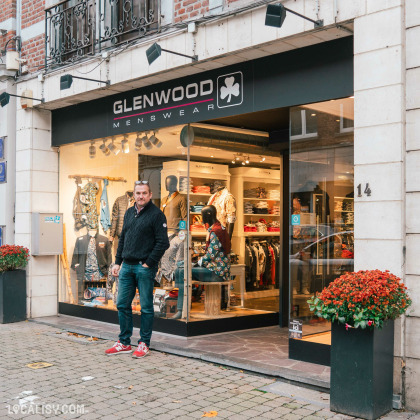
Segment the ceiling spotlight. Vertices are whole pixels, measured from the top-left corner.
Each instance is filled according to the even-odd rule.
[[[162,146],[162,142],[156,137],[156,133],[154,132],[152,136],[149,139],[149,140],[155,147],[160,148]]]
[[[103,144],[99,146],[99,149],[103,152],[105,156],[109,156],[110,155],[110,151],[108,147],[107,147],[105,143],[105,139],[103,139]]]
[[[142,143],[142,139],[140,137],[140,133],[137,133],[135,143],[135,149],[136,151],[140,151]]]
[[[153,147],[147,136],[147,133],[145,133],[145,134],[141,139],[143,143],[147,150],[153,149],[151,148]]]
[[[249,156],[247,156],[245,162],[247,164],[249,164],[250,163],[249,158]]]
[[[94,144],[95,144],[94,141],[92,141],[90,146],[89,147],[89,156],[91,159],[95,158],[96,154],[96,148]]]
[[[265,157],[261,156],[260,157],[260,162],[263,162],[267,159]]]
[[[244,165],[246,165],[245,161],[242,161],[242,165],[246,166]]]
[[[234,160],[232,160],[232,164],[236,164],[236,161]]]
[[[126,136],[125,135],[121,143],[121,149],[123,153],[129,153],[129,144],[128,140]]]
[[[120,150],[116,145],[115,147],[114,140],[112,137],[111,141],[112,142],[108,144],[108,149],[112,152],[117,156],[119,154]]]

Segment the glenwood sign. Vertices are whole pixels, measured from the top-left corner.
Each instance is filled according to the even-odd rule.
[[[187,84],[179,84],[159,89],[149,92],[142,92],[136,95],[114,101],[113,106],[113,130],[123,127],[141,127],[150,125],[157,126],[168,125],[169,121],[187,118],[189,122],[200,114],[207,114],[206,118],[217,109],[243,105],[243,74],[241,70],[233,73],[219,75],[216,80],[209,78],[192,82],[184,79]]]
[[[53,111],[52,128],[53,139],[52,144],[57,145],[127,133],[208,120],[258,111],[302,104],[349,96],[353,95],[353,57],[352,40],[351,37],[271,56],[154,85]]]

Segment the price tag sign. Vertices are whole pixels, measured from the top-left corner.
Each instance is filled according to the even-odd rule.
[[[291,320],[289,324],[289,338],[300,339],[302,339],[302,330],[303,322],[299,320]]]

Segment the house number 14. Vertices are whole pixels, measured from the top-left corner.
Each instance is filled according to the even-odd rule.
[[[371,190],[369,186],[369,183],[366,183],[365,188],[363,193],[367,195],[367,196],[371,196]],[[357,187],[358,193],[358,197],[362,197],[362,184],[359,184]]]

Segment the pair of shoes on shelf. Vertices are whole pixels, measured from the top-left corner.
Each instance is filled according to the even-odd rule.
[[[124,345],[119,341],[117,341],[113,346],[105,351],[105,354],[110,355],[131,353],[132,349],[131,345]],[[150,352],[149,348],[144,342],[140,342],[138,345],[137,349],[133,352],[132,357],[135,358],[140,358],[144,357]]]

